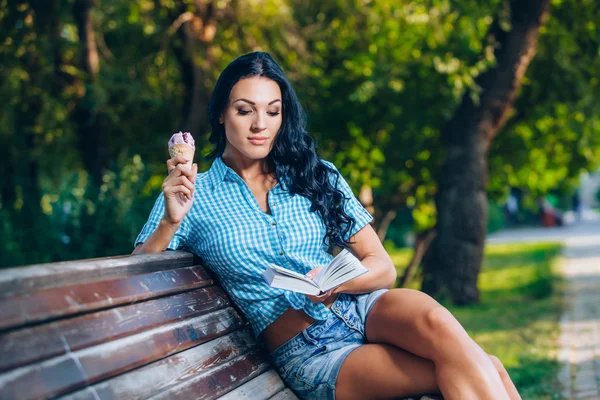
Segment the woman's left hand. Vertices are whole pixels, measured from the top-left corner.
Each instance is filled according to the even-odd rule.
[[[333,289],[324,293],[320,296],[314,296],[306,294],[306,298],[307,296],[313,303],[323,302],[329,298],[333,293]]]
[[[307,296],[313,303],[323,302],[327,299],[333,294],[334,290],[335,289],[332,289],[328,291],[319,296],[314,296],[306,294],[306,298]],[[319,267],[313,269],[306,274],[306,275],[310,280],[314,279],[317,275],[323,268],[323,266],[317,266]]]

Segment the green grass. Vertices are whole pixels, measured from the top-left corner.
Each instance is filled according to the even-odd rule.
[[[558,275],[557,262],[560,249],[560,245],[552,243],[491,245],[486,247],[486,255],[478,283],[481,295],[481,304],[462,307],[458,307],[442,302],[453,314],[477,343],[487,352],[500,358],[518,389],[523,399],[561,399],[557,378],[559,365],[556,359],[560,316],[562,308],[561,293],[563,282]],[[390,250],[391,255],[400,276],[411,258],[411,250]],[[419,288],[421,282],[413,281],[406,287]]]

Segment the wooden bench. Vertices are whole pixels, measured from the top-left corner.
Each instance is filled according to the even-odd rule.
[[[180,251],[170,251],[161,253],[113,257],[35,265],[0,270],[0,399],[38,399],[42,398],[87,399],[296,399],[267,361],[266,352],[253,336],[248,323],[216,281],[192,254]]]

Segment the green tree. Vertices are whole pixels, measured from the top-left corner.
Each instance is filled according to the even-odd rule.
[[[487,197],[486,192],[488,164],[488,152],[494,138],[503,127],[522,81],[524,74],[535,54],[539,30],[547,17],[550,0],[515,1],[508,2],[508,17],[504,22],[500,15],[490,29],[490,39],[497,42],[495,53],[496,64],[476,78],[475,82],[480,88],[481,94],[474,98],[471,93],[465,94],[459,107],[442,131],[442,138],[446,147],[446,158],[439,175],[436,203],[438,214],[436,228],[437,234],[424,260],[423,291],[435,296],[448,292],[455,304],[467,304],[480,301],[477,281],[483,257],[487,220]]]
[[[199,156],[208,153],[206,103],[218,74],[229,62],[241,54],[257,50],[269,51],[287,72],[308,112],[310,131],[317,137],[321,154],[338,165],[366,206],[375,214],[377,232],[383,240],[389,227],[409,207],[420,239],[436,224],[435,192],[445,153],[441,133],[466,94],[476,98],[481,95],[476,78],[495,65],[494,44],[486,37],[493,21],[510,21],[503,0],[424,0],[411,2],[340,0],[308,3],[295,0],[267,0],[262,2],[177,0],[91,1],[0,0],[0,75],[0,96],[6,100],[0,107],[0,170],[1,265],[10,265],[128,253],[165,176],[166,139],[174,130],[191,129],[197,138]],[[502,133],[491,143],[489,193],[494,200],[502,199],[509,184],[527,189],[532,199],[552,189],[567,190],[581,171],[599,164],[597,82],[600,13],[592,0],[554,0],[552,17],[541,31],[538,54],[522,81],[521,93]],[[198,156],[201,172],[209,166]]]

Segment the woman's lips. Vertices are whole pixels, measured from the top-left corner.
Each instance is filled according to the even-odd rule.
[[[268,138],[263,136],[256,136],[254,137],[249,138],[249,139],[250,142],[255,145],[261,145],[267,142]]]

